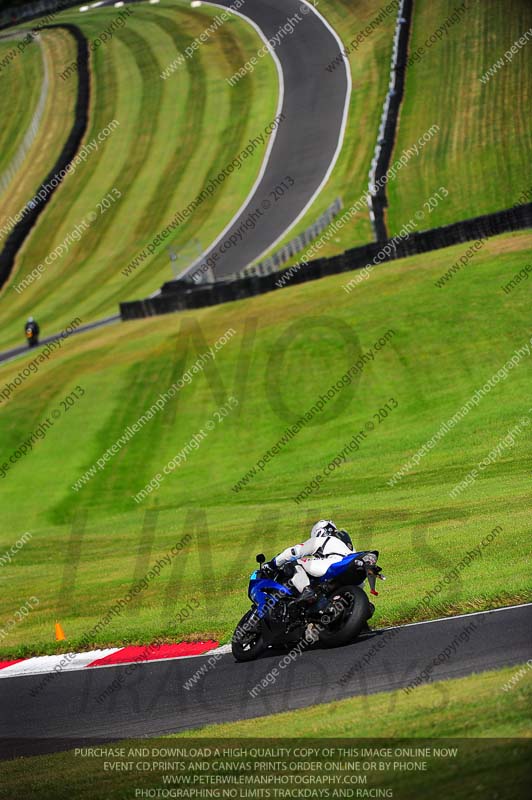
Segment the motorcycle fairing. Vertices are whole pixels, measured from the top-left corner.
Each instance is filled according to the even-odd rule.
[[[340,561],[333,563],[322,577],[318,579],[319,582],[326,581],[337,577],[348,568],[352,561],[359,559],[368,551],[361,551],[363,552],[352,553],[345,557]]]
[[[250,577],[250,583],[248,593],[250,598],[257,606],[259,615],[261,618],[272,605],[272,596],[267,590],[275,590],[290,597],[293,593],[289,588],[273,580],[264,578],[258,578],[256,570]]]

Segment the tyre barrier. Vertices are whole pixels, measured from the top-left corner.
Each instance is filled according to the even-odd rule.
[[[400,109],[404,93],[408,47],[413,11],[413,0],[400,0],[393,45],[389,85],[384,104],[376,147],[369,174],[369,211],[376,241],[385,243],[388,237],[384,217],[384,211],[388,204],[386,182],[381,185],[380,181],[388,172],[394,147]],[[375,185],[381,187],[375,190]]]
[[[297,284],[331,275],[377,265],[385,262],[449,247],[457,244],[532,227],[532,202],[505,210],[462,221],[426,231],[412,233],[405,239],[374,242],[364,246],[354,248],[334,257],[317,259],[290,276],[289,285]],[[120,303],[121,320],[129,320],[214,305],[246,298],[282,288],[278,284],[287,270],[267,275],[244,278],[194,286],[184,281],[171,281],[163,285],[159,294],[143,300]],[[389,241],[394,243],[384,252]],[[380,261],[374,263],[378,255]]]

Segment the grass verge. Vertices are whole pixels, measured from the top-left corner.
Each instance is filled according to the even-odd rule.
[[[0,552],[6,551],[28,530],[33,538],[1,569],[10,589],[0,597],[1,628],[32,594],[41,602],[1,640],[1,653],[15,655],[71,648],[107,614],[110,606],[144,580],[142,589],[121,615],[110,620],[91,636],[94,645],[123,642],[149,642],[158,634],[172,640],[202,636],[226,639],[247,605],[245,590],[256,551],[271,555],[304,536],[316,518],[333,518],[350,531],[357,548],[380,548],[388,582],[377,607],[376,625],[411,620],[521,601],[531,594],[528,429],[524,421],[530,410],[529,287],[524,281],[508,294],[501,287],[532,258],[530,232],[494,238],[441,290],[434,283],[463,252],[463,245],[385,265],[349,294],[344,291],[345,274],[226,305],[125,324],[67,339],[45,362],[25,371],[34,353],[0,367],[3,424],[0,439],[6,469],[1,479],[4,504]],[[362,371],[348,382],[261,468],[257,461],[357,362],[365,352]],[[400,475],[401,468],[520,349],[520,358],[460,421]],[[182,388],[104,461],[102,456],[176,381]],[[442,591],[433,588],[494,530],[494,538]],[[69,640],[60,647],[53,641],[53,622],[59,616]],[[226,344],[200,368],[197,359],[226,334]],[[186,620],[178,612],[195,598],[200,605]],[[457,494],[452,491],[475,468],[479,475]],[[357,434],[359,446],[332,463]],[[171,548],[185,537],[188,543],[170,559]],[[157,560],[162,560],[159,576],[146,577]],[[419,599],[432,590],[429,608],[420,608]],[[238,400],[237,409],[228,406],[230,395]],[[174,469],[163,470],[178,454]]]
[[[34,196],[45,177],[52,168],[60,154],[73,123],[78,79],[74,77],[68,86],[64,86],[54,70],[54,65],[65,60],[75,58],[76,48],[72,37],[63,30],[41,32],[42,49],[47,60],[49,72],[49,88],[44,113],[35,139],[16,176],[0,199],[0,227],[6,225],[10,216],[15,217]],[[17,89],[8,88],[6,94],[14,98],[10,113],[3,122],[3,141],[19,144],[25,135],[41,91],[43,74],[41,48],[33,43],[11,63],[3,76],[2,81],[15,81]],[[3,323],[7,323],[9,309],[15,302],[16,294],[12,290],[8,294],[6,282],[0,293],[0,305]],[[2,168],[8,164],[7,154],[14,155],[15,147],[2,149]],[[12,137],[12,125],[20,131],[17,137]],[[0,241],[0,248],[4,245],[7,232]],[[4,127],[9,119],[8,127]]]
[[[429,4],[417,2],[414,6],[414,21],[409,56],[415,60],[408,68],[405,91],[394,155],[398,155],[415,142],[420,134],[434,124],[441,126],[438,135],[390,186],[388,217],[390,235],[397,234],[440,186],[446,187],[450,194],[430,213],[430,224],[422,224],[424,228],[434,227],[510,207],[517,203],[523,192],[528,191],[529,202],[532,191],[532,172],[529,154],[532,146],[532,124],[527,110],[532,92],[532,47],[529,42],[518,54],[485,84],[479,79],[532,24],[532,7],[522,0],[512,0],[504,6],[492,0],[480,3],[466,3],[467,11],[455,14],[455,24],[450,24],[444,37],[430,44],[430,38],[462,5],[450,0],[438,0]]]
[[[259,48],[260,40],[254,29],[238,17],[230,20],[165,81],[159,76],[209,25],[220,9],[206,6],[196,9],[166,1],[156,6],[136,3],[124,26],[115,30],[112,39],[92,52],[92,105],[86,141],[99,144],[57,190],[19,256],[12,277],[0,298],[3,323],[0,335],[0,348],[20,341],[20,322],[32,314],[39,320],[43,333],[58,332],[77,316],[87,321],[117,312],[118,302],[150,294],[173,275],[168,247],[181,257],[176,263],[180,271],[210,243],[241,206],[260,170],[269,136],[264,136],[249,158],[241,159],[213,194],[149,254],[145,248],[175,216],[197,198],[207,184],[231,164],[252,138],[259,137],[276,115],[278,90],[277,72],[271,58],[262,59],[249,81],[233,89],[224,81]],[[58,14],[56,22],[75,22],[92,42],[117,19],[118,9],[101,7],[83,15],[77,9]],[[72,59],[66,54],[56,54],[51,70],[60,89],[67,94],[75,86],[76,76],[60,79]],[[45,260],[92,213],[98,215],[89,228],[74,235],[59,257]],[[19,294],[13,288],[44,261],[43,273]],[[144,251],[145,255],[127,277],[121,271]],[[116,119],[118,125],[98,142],[108,124]],[[101,207],[109,192],[113,196]],[[54,107],[62,108],[60,98]]]

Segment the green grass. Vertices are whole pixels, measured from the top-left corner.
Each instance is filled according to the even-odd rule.
[[[41,42],[49,68],[49,87],[45,109],[36,138],[15,178],[0,199],[0,218],[2,227],[9,217],[18,214],[33,197],[46,176],[53,167],[60,154],[73,123],[77,86],[77,77],[66,83],[59,79],[55,65],[75,58],[75,46],[72,37],[61,29],[41,32]],[[37,45],[33,44],[19,54],[3,73],[2,81],[9,81],[7,92],[14,105],[2,121],[3,144],[16,142],[17,147],[24,136],[34,111],[42,83],[42,57]],[[0,307],[2,314],[2,329],[4,333],[10,307],[16,294],[5,285],[0,293]],[[14,153],[15,148],[1,147],[3,168]],[[13,140],[13,126],[18,129],[20,135]],[[16,91],[12,90],[12,81],[16,81]],[[5,237],[0,242],[0,248],[4,245]],[[27,267],[32,269],[38,261]]]
[[[466,800],[473,796],[518,800],[527,796],[530,764],[527,760],[527,743],[517,741],[517,737],[531,737],[529,711],[532,694],[530,673],[510,692],[504,692],[501,687],[515,674],[517,667],[419,687],[408,697],[402,690],[349,699],[262,718],[206,727],[163,740],[126,741],[113,746],[154,748],[161,747],[214,747],[285,746],[295,743],[279,738],[280,730],[301,741],[296,745],[327,747],[397,747],[400,739],[409,739],[409,747],[459,747],[456,759],[426,759],[430,765],[428,772],[370,772],[367,787],[393,787],[394,796],[403,800],[431,797],[437,800],[450,797]],[[163,767],[145,771],[112,772],[103,770],[103,760],[157,762],[155,757],[112,759],[75,757],[72,752],[18,759],[3,764],[0,797],[29,796],[42,800],[76,796],[80,798],[130,798],[135,790],[162,787]]]
[[[0,642],[2,654],[52,651],[71,648],[186,532],[193,536],[190,545],[148,585],[124,614],[93,635],[93,643],[147,642],[159,634],[169,638],[228,637],[247,604],[245,589],[256,551],[272,554],[305,536],[315,518],[331,517],[350,531],[357,548],[379,547],[388,580],[378,601],[376,625],[504,604],[530,597],[530,470],[526,430],[458,499],[449,497],[451,488],[485,457],[532,406],[527,357],[395,487],[386,482],[530,337],[530,285],[524,282],[508,296],[500,288],[532,257],[532,235],[525,232],[494,239],[442,290],[433,283],[465,250],[461,246],[385,265],[349,295],[341,287],[351,275],[341,275],[235,303],[121,325],[71,338],[3,404],[0,443],[6,461],[55,408],[62,415],[32,451],[12,464],[1,484],[4,503],[0,553],[28,529],[34,536],[2,572],[11,589],[0,596],[0,628],[32,594],[41,604]],[[356,342],[346,346],[345,330],[367,351],[389,328],[396,334],[354,384],[343,390],[340,413],[328,409],[294,439],[238,494],[230,488],[279,440],[290,421],[306,411],[344,373],[357,354]],[[71,487],[183,372],[230,327],[237,333],[218,354],[214,365],[193,380],[77,493]],[[132,499],[200,430],[232,393],[241,403],[143,504]],[[468,570],[423,612],[416,608],[421,597],[496,525],[503,530]],[[292,500],[369,420],[377,426],[361,447],[300,506]],[[0,392],[31,360],[26,356],[0,368]],[[200,607],[186,622],[176,623],[174,614],[195,597]],[[393,396],[399,407],[380,425],[373,415]],[[79,384],[86,393],[66,413],[60,403]],[[53,639],[53,622],[60,618],[69,640],[58,648]],[[285,417],[277,415],[280,398],[289,407]]]
[[[240,18],[227,23],[179,72],[162,82],[158,75],[208,24],[217,11],[206,6],[198,10],[167,0],[156,7],[139,6],[107,45],[98,49],[94,57],[94,102],[88,141],[114,117],[122,124],[71,181],[61,187],[19,256],[12,279],[0,298],[3,322],[0,346],[13,345],[19,338],[20,319],[31,313],[38,314],[46,331],[60,329],[78,314],[86,321],[116,311],[119,301],[145,296],[171,276],[170,262],[164,245],[127,279],[120,272],[170,219],[200,191],[208,178],[229,162],[241,146],[273,117],[278,84],[272,60],[263,58],[254,73],[231,90],[224,80],[257,49],[257,34]],[[438,123],[442,131],[390,186],[390,232],[397,232],[442,184],[451,193],[430,216],[430,227],[512,204],[530,184],[530,124],[525,110],[530,93],[530,48],[523,48],[511,63],[485,86],[477,79],[529,24],[527,4],[513,0],[511,14],[491,2],[470,8],[467,22],[452,27],[446,40],[432,47],[420,65],[410,68],[395,153],[412,144],[431,124]],[[394,14],[390,14],[350,57],[353,90],[345,145],[330,179],[317,201],[287,239],[297,234],[340,194],[348,207],[364,191],[388,77]],[[257,173],[263,152],[257,150],[234,182],[228,182],[181,227],[171,244],[184,255],[181,264],[195,256],[197,243],[205,247],[239,207]],[[41,262],[113,186],[123,192],[123,199],[112,207],[68,254],[48,267],[44,276],[18,296],[11,288]],[[330,22],[347,44],[378,14],[369,1],[324,0],[319,10]],[[39,140],[37,155],[46,158],[62,143],[58,132],[68,129],[76,78],[56,82],[52,116],[43,127],[47,138]],[[417,48],[455,7],[449,2],[415,8],[412,48]],[[319,252],[326,257],[372,237],[367,215],[358,215]],[[45,166],[32,158],[33,167],[0,207],[2,216],[17,212],[34,192]],[[57,20],[74,21],[91,37],[98,36],[119,12],[107,7],[81,16],[76,9],[59,14]],[[62,44],[52,55],[55,77],[72,61],[72,43],[65,34],[55,32],[44,37]],[[218,142],[208,160],[198,141]],[[21,107],[15,117],[22,127],[26,112]],[[68,313],[63,298],[69,296]]]
[[[394,156],[416,142],[421,134],[437,123],[441,131],[390,185],[388,218],[390,235],[396,234],[442,184],[450,194],[424,221],[420,228],[429,228],[514,206],[521,194],[532,187],[530,152],[532,144],[532,127],[529,109],[532,96],[532,48],[529,43],[485,85],[479,79],[532,24],[532,8],[526,0],[515,0],[502,4],[494,0],[470,4],[465,17],[450,28],[446,37],[427,49],[423,59],[409,67]],[[414,22],[410,50],[414,54],[460,5],[452,0],[436,0],[430,3],[417,3],[414,8]]]
[[[4,114],[0,120],[0,175],[2,175],[16,153],[25,135],[36,108],[42,84],[42,58],[39,46],[34,43],[21,53],[17,53],[12,61],[1,69],[3,92],[12,99],[12,105],[9,114]],[[17,40],[0,42],[0,63],[6,57],[9,52],[17,48]],[[25,85],[25,91],[20,91],[20,85]]]
[[[517,666],[456,679],[421,685],[408,694],[402,690],[356,697],[273,715],[230,723],[211,725],[178,734],[179,739],[195,736],[233,738],[275,737],[281,729],[296,737],[338,737],[421,738],[485,738],[528,737],[532,735],[532,729],[527,709],[532,698],[532,672],[528,672],[511,691],[504,691],[503,687],[521,667]]]
[[[392,160],[417,142],[420,136],[434,124],[440,125],[440,131],[388,187],[389,207],[387,213],[390,237],[398,233],[417,211],[427,211],[419,230],[425,229],[513,206],[524,191],[531,192],[532,172],[529,154],[532,143],[532,128],[528,111],[532,94],[532,47],[526,46],[485,86],[478,80],[532,24],[532,11],[526,0],[513,0],[505,5],[489,0],[480,4],[471,3],[466,18],[449,28],[448,36],[426,49],[422,62],[410,65]],[[368,174],[388,82],[395,14],[391,14],[350,56],[353,89],[347,133],[342,154],[325,189],[297,227],[284,239],[283,244],[314,221],[337,196],[342,196],[347,209],[367,188]],[[318,8],[348,44],[382,9],[370,3],[343,3],[329,0]],[[460,4],[450,0],[437,0],[431,3],[417,3],[414,8],[410,54],[417,50],[441,26]],[[333,255],[373,239],[368,214],[357,214],[344,229],[333,236],[320,251],[320,257]],[[431,213],[423,205],[443,185],[450,193]],[[298,262],[298,256],[286,264]]]
[[[137,5],[124,26],[116,30],[112,40],[93,53],[93,99],[89,129],[84,141],[91,141],[115,118],[120,125],[57,191],[18,258],[16,268],[0,302],[3,321],[0,348],[20,340],[20,320],[33,312],[46,332],[58,331],[78,315],[85,321],[116,312],[119,301],[145,296],[171,277],[168,245],[191,254],[191,243],[196,237],[203,247],[210,243],[242,204],[259,172],[267,142],[257,148],[207,201],[128,278],[120,271],[168,224],[175,214],[196,198],[210,178],[218,175],[250,141],[274,119],[277,107],[277,74],[272,60],[264,57],[248,82],[232,89],[225,80],[260,47],[260,40],[254,29],[237,17],[226,23],[175,73],[163,81],[159,75],[194,39],[202,34],[220,9],[206,6],[191,10],[189,5],[164,2],[157,6]],[[13,288],[39,263],[93,210],[100,215],[92,226],[68,252],[48,266],[42,278],[17,295]],[[80,15],[77,9],[58,15],[57,21],[75,21],[90,40],[98,36],[118,15],[117,9],[102,8]],[[115,187],[123,195],[102,217],[96,204]],[[67,58],[56,58],[53,73],[61,74],[70,62]],[[66,87],[75,86],[74,77],[59,83]]]
[[[91,233],[20,296],[8,288],[3,306],[5,321],[0,337],[4,344],[12,344],[19,335],[20,318],[28,313],[37,312],[47,328],[57,330],[79,313],[85,320],[115,312],[119,302],[148,294],[171,276],[169,259],[164,246],[128,279],[119,270],[141,251],[174,212],[200,192],[207,177],[215,173],[274,116],[277,79],[272,60],[263,58],[255,71],[232,89],[224,81],[258,48],[255,34],[245,22],[236,20],[228,24],[187,63],[186,68],[161,82],[158,75],[192,39],[203,31],[217,11],[206,7],[195,13],[174,2],[164,2],[156,8],[135,7],[125,27],[116,32],[113,42],[98,51],[94,66],[96,99],[89,140],[114,116],[122,125],[105,144],[105,153],[92,156],[86,166],[79,169],[71,187],[63,186],[19,259],[11,284],[16,284],[58,244],[114,184],[127,195],[126,203],[108,212]],[[348,127],[342,152],[326,188],[287,239],[307,227],[339,194],[347,205],[363,194],[387,81],[394,20],[392,13],[350,58],[353,86]],[[196,236],[205,247],[229,220],[251,185],[263,154],[257,151],[248,171],[242,169],[238,186],[225,185],[210,202],[203,204],[171,244],[183,254],[183,263],[196,255]],[[343,0],[327,0],[319,8],[347,44],[375,17],[375,9],[368,0],[347,3]],[[360,214],[322,251],[325,256],[371,239],[369,218]],[[81,15],[76,10],[59,15],[58,20],[76,22],[89,37],[98,35],[119,12],[106,8]],[[215,160],[206,167],[204,150],[196,146],[199,141],[221,141]],[[68,55],[57,58],[54,71],[59,75],[73,59]],[[144,163],[144,181],[137,174],[137,166],[146,161],[148,151],[153,154],[151,163]],[[68,292],[72,316],[66,317],[62,297]],[[120,162],[126,162],[120,176],[110,180]],[[160,20],[163,31],[144,23],[148,20]],[[135,72],[141,62],[143,73],[142,86]],[[156,127],[154,109],[160,109],[160,123]],[[247,116],[247,126],[232,123]],[[167,135],[169,123],[173,126],[173,137]],[[143,38],[133,42],[133,31]],[[145,142],[144,150],[139,149],[138,139]],[[323,64],[324,82],[329,77]],[[117,226],[122,236],[113,236]],[[61,85],[75,84],[73,78]],[[171,119],[180,108],[178,120]]]

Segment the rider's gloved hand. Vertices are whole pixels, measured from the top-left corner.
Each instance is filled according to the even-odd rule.
[[[296,564],[292,561],[286,563],[281,569],[282,574],[285,579],[289,580],[293,578],[296,572]]]

